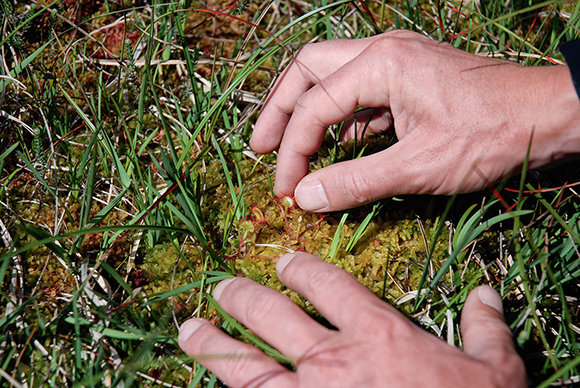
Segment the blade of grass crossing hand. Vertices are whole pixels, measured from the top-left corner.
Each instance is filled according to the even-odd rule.
[[[267,354],[275,359],[280,362],[287,364],[291,364],[291,360],[282,354],[280,352],[263,341],[246,329],[239,323],[223,310],[215,300],[208,294],[205,295],[210,302],[222,316],[226,322],[232,326],[240,333],[250,341],[255,346],[263,351]]]

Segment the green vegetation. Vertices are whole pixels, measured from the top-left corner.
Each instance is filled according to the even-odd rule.
[[[210,295],[215,284],[226,278],[243,275],[285,293],[314,316],[314,307],[278,282],[274,264],[285,251],[306,250],[348,270],[370,290],[431,331],[458,345],[456,325],[467,293],[478,284],[491,284],[505,296],[506,314],[534,386],[575,385],[580,380],[580,307],[577,296],[580,283],[580,203],[574,183],[580,179],[573,163],[554,170],[512,177],[490,191],[451,198],[405,196],[338,213],[318,215],[297,209],[292,198],[273,198],[272,191],[274,155],[257,156],[247,147],[254,121],[277,75],[303,43],[328,39],[364,37],[395,28],[411,29],[479,55],[493,55],[532,66],[560,64],[559,43],[578,37],[580,3],[569,1],[380,1],[199,2],[184,0],[171,2],[42,0],[24,4],[1,0],[0,90],[0,385],[8,387],[69,386],[220,386],[215,377],[180,352],[176,340],[179,324],[192,315],[208,318],[238,338],[270,349],[214,305]],[[313,169],[381,150],[395,141],[393,132],[356,144],[338,144],[329,136],[313,159]]]

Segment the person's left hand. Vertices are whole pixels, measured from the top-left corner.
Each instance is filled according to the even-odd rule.
[[[281,281],[307,298],[338,330],[327,329],[316,322],[289,299],[280,293],[260,285],[247,278],[233,278],[221,282],[214,291],[214,297],[223,309],[292,360],[297,371],[290,371],[254,347],[233,339],[203,319],[192,319],[184,323],[179,334],[179,346],[190,356],[213,372],[229,387],[326,387],[459,387],[526,387],[526,376],[523,363],[515,351],[510,331],[503,319],[501,297],[491,288],[486,286],[477,288],[468,297],[462,313],[463,351],[448,344],[415,325],[392,307],[380,300],[345,271],[308,254],[299,252],[283,256],[277,263],[277,270]]]

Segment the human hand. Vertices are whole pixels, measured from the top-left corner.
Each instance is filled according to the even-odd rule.
[[[365,39],[328,41],[304,46],[279,79],[256,124],[250,146],[258,153],[267,153],[278,149],[275,189],[277,195],[294,193],[298,203],[304,209],[314,211],[330,211],[348,208],[396,194],[450,194],[480,190],[521,169],[533,131],[533,140],[529,161],[530,168],[538,168],[577,153],[580,145],[580,104],[567,67],[526,67],[506,61],[481,57],[458,50],[445,43],[437,42],[415,33],[400,30]],[[320,146],[328,126],[351,118],[359,107],[376,108],[366,133],[379,133],[393,126],[399,141],[387,150],[362,158],[329,166],[308,175],[309,158]],[[355,117],[359,130],[366,125],[369,110]],[[343,140],[355,136],[353,119],[342,134]]]
[[[476,288],[466,300],[462,314],[463,351],[451,346],[410,322],[392,307],[379,299],[346,272],[309,254],[297,252],[283,256],[277,263],[277,272],[281,281],[308,299],[337,330],[327,329],[313,320],[287,297],[245,278],[233,278],[222,282],[214,289],[214,297],[223,309],[292,360],[297,371],[290,371],[250,345],[233,339],[203,319],[193,319],[183,324],[179,336],[179,344],[183,351],[213,372],[229,387],[326,387],[449,387],[526,387],[526,377],[523,363],[515,351],[510,331],[503,319],[501,297],[488,286]]]

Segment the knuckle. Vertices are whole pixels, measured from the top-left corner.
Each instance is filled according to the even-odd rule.
[[[412,45],[416,44],[421,45],[425,44],[427,42],[432,42],[432,39],[426,37],[418,33],[407,30],[397,30],[384,34],[384,39],[381,39],[382,41],[389,42],[397,46],[406,47],[406,45]]]
[[[314,93],[317,89],[316,85],[313,89],[311,89],[300,96],[296,102],[294,110],[295,115],[301,118],[301,121],[310,123],[311,126],[315,128],[322,128],[326,129],[329,125],[329,124],[320,119],[319,116],[320,112],[313,111],[313,105],[312,101],[316,101],[317,97]]]
[[[327,290],[337,286],[337,284],[343,284],[343,280],[345,276],[351,276],[346,273],[333,266],[323,266],[325,267],[316,270],[309,274],[307,281],[307,286],[308,290],[311,294],[315,294],[320,290]]]
[[[327,47],[332,47],[336,42],[331,40],[330,41],[326,41],[310,43],[304,44],[296,53],[293,57],[303,60],[309,59],[313,57],[315,58],[319,57],[321,49]]]
[[[396,310],[385,308],[385,306],[380,305],[375,308],[368,309],[361,316],[361,321],[365,326],[365,333],[367,333],[373,338],[382,343],[394,343],[397,341],[407,341],[412,342],[416,335],[416,330],[412,323],[401,315]]]
[[[293,107],[291,106],[279,104],[271,104],[272,108],[276,109],[276,113],[283,117],[286,116],[290,116],[293,112]]]
[[[356,171],[345,171],[341,177],[337,191],[342,198],[349,203],[358,205],[367,203],[375,199],[372,193],[372,185],[367,176]]]
[[[493,365],[495,365],[494,371],[495,371],[494,375],[496,382],[496,386],[501,387],[505,386],[505,382],[509,381],[513,382],[512,388],[522,388],[526,386],[527,377],[526,376],[526,369],[522,359],[513,351],[505,352],[499,351],[495,353],[498,353],[489,358],[495,357]]]
[[[187,342],[188,350],[188,354],[193,355],[205,354],[211,352],[213,348],[212,344],[213,344],[217,335],[219,335],[219,332],[216,333],[215,328],[208,322],[204,322],[192,335]]]
[[[304,45],[298,50],[294,56],[294,62],[298,64],[302,62],[308,62],[314,55],[315,57],[318,50],[319,52],[319,47],[322,43],[309,43]]]
[[[313,44],[311,42],[300,47],[296,53],[295,52],[294,58],[302,58],[307,57],[308,54],[311,49]]]
[[[232,354],[224,357],[221,361],[220,370],[224,371],[224,374],[227,373],[227,380],[232,381],[246,381],[250,380],[249,371],[253,370],[251,364],[255,362],[252,357],[248,354]]]
[[[297,112],[304,111],[308,111],[308,107],[310,106],[309,100],[309,96],[308,92],[306,92],[300,96],[296,101],[294,111]]]
[[[393,77],[400,77],[408,71],[407,59],[409,56],[410,49],[406,47],[407,40],[396,38],[386,37],[376,41],[369,45],[365,51],[365,54],[370,58],[381,58],[381,64],[377,70],[382,78],[386,80],[392,89],[393,82],[388,81]],[[416,57],[414,54],[412,58]]]
[[[384,60],[385,69],[394,71],[393,75],[405,71],[409,65],[410,60],[414,63],[424,58],[423,53],[432,49],[434,41],[426,37],[414,32],[403,30],[398,30],[385,34],[382,38],[377,40],[371,44],[367,49],[372,51],[372,55],[380,55]]]
[[[403,38],[408,39],[415,38],[420,35],[418,33],[407,30],[400,29],[392,31],[391,31],[383,35],[386,37],[392,37]]]
[[[251,300],[246,307],[245,316],[247,325],[251,328],[270,319],[273,313],[273,309],[277,302],[277,294],[268,289],[263,289],[253,295]]]

